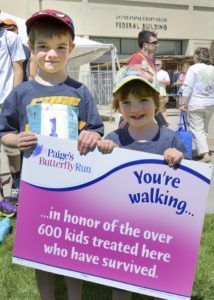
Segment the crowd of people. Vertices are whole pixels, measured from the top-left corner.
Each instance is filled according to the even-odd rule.
[[[45,10],[31,16],[26,22],[29,45],[26,51],[23,47],[22,42],[17,33],[19,28],[15,22],[3,20],[0,29],[0,68],[4,71],[0,73],[0,100],[1,106],[0,123],[1,157],[6,154],[11,159],[10,166],[14,188],[18,188],[18,181],[20,177],[21,163],[23,152],[35,146],[37,142],[37,135],[33,132],[26,130],[28,122],[26,106],[32,104],[32,100],[39,103],[54,98],[57,104],[57,97],[65,96],[69,99],[74,99],[79,108],[79,114],[78,118],[80,123],[78,141],[78,149],[80,153],[85,154],[97,146],[102,153],[110,153],[116,147],[163,155],[165,161],[172,167],[179,163],[183,158],[189,159],[185,146],[172,130],[168,128],[166,109],[168,98],[166,89],[170,82],[169,74],[164,70],[162,61],[155,58],[158,42],[156,33],[146,31],[141,31],[138,36],[139,52],[132,55],[129,60],[128,65],[120,69],[117,74],[112,93],[113,97],[112,105],[115,111],[120,112],[125,122],[124,126],[110,133],[103,139],[104,127],[95,102],[87,87],[69,77],[67,73],[66,66],[69,56],[74,48],[75,27],[71,18],[65,14],[54,10]],[[190,66],[185,64],[174,82],[174,86],[181,95],[181,110],[187,112],[190,126],[198,153],[206,163],[211,160],[207,143],[207,132],[210,119],[214,111],[214,68],[207,48],[196,48],[194,55],[194,65]],[[54,275],[40,270],[36,270],[36,277],[40,293],[42,299],[54,299]],[[71,278],[66,278],[69,299],[81,300],[82,281]],[[131,299],[131,293],[119,290],[112,289],[112,299],[117,300]],[[0,208],[7,216],[7,209],[12,214],[14,208],[1,192]],[[4,185],[4,171],[1,171],[1,180]],[[72,105],[72,101],[68,101],[66,105]],[[25,82],[22,81],[26,72]]]

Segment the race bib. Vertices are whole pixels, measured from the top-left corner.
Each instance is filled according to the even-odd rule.
[[[77,140],[78,136],[78,118],[79,108],[71,106],[59,104],[47,104],[41,103],[43,104],[27,105],[27,113],[29,126],[29,130],[38,134],[48,136],[52,136],[60,138],[71,139]]]

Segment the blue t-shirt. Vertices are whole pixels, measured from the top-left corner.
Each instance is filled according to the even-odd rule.
[[[131,137],[129,133],[128,126],[124,126],[126,127],[118,129],[117,130],[110,133],[106,136],[106,139],[112,140],[114,142],[121,148],[140,151],[155,154],[163,155],[164,151],[169,148],[175,148],[183,153],[184,158],[189,159],[189,157],[186,149],[182,141],[176,136],[175,132],[168,128],[163,127],[159,127],[159,130],[156,136],[150,141],[144,142],[136,141]]]
[[[99,115],[95,101],[85,85],[68,77],[63,83],[53,86],[47,86],[40,84],[34,80],[23,82],[14,89],[5,100],[0,116],[0,137],[8,133],[17,133],[25,130],[26,124],[28,124],[26,106],[30,104],[43,103],[61,104],[79,106],[79,120],[80,128],[83,128],[87,130],[95,131],[103,135],[104,131],[103,123]]]

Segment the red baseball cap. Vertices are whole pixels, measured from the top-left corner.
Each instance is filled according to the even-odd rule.
[[[43,19],[53,19],[58,21],[64,24],[69,28],[72,33],[73,39],[75,38],[75,31],[73,22],[71,18],[71,17],[60,11],[50,9],[46,9],[35,13],[28,19],[26,21],[27,33],[29,33],[31,27],[35,21]]]

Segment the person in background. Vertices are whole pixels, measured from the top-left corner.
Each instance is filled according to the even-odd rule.
[[[24,71],[23,77],[23,81],[26,81],[34,78],[37,72],[37,66],[35,62],[34,56],[31,52],[28,46],[22,43],[26,58],[23,63],[23,73]],[[14,33],[18,34],[18,27],[17,23],[13,20],[8,18],[9,19],[5,19],[1,22],[3,22],[3,28],[8,31],[14,32]]]
[[[186,74],[188,69],[190,65],[188,63],[184,63],[182,66],[182,68],[177,80],[175,83],[176,86],[178,90],[177,92],[179,96],[179,103],[180,105],[181,101],[183,90],[183,86]]]
[[[156,33],[149,31],[143,30],[139,32],[138,37],[138,44],[140,49],[138,52],[131,55],[128,61],[128,65],[132,65],[141,64],[144,66],[149,67],[154,71],[154,74],[156,72],[154,62],[154,54],[156,51],[158,46],[157,35]]]
[[[35,62],[34,56],[31,52],[29,48],[26,44],[22,43],[26,58],[23,62],[23,81],[26,81],[34,78],[37,72],[37,66]],[[14,202],[14,198],[18,198],[18,192],[20,180],[20,172],[16,172],[16,174],[12,173],[14,168],[16,169],[16,162],[15,160],[15,165],[13,167],[13,161],[10,157],[10,164],[9,166],[11,171],[12,177],[12,184],[11,195],[13,199],[12,202]],[[2,22],[3,24],[3,28],[8,31],[15,32],[18,36],[18,27],[17,23],[13,20],[9,18],[5,19],[4,18]],[[10,202],[10,198],[8,198],[9,203]]]
[[[13,88],[23,81],[23,62],[26,58],[20,37],[12,32],[8,31],[3,28],[5,24],[0,20],[0,41],[1,45],[0,50],[0,71],[1,69],[0,78],[0,105],[2,105],[5,99],[9,94]]]
[[[23,62],[26,58],[20,37],[16,34],[12,32],[8,31],[3,28],[5,24],[4,24],[1,19],[0,24],[0,71],[0,111],[6,98],[13,89],[15,87],[23,81]],[[4,205],[8,206],[9,205],[4,197],[3,192],[3,188],[4,184],[8,182],[9,178],[7,173],[7,169],[3,169],[3,161],[9,161],[10,170],[13,177],[14,181],[19,177],[20,171],[20,158],[19,151],[0,145],[1,149],[0,159],[1,161],[1,168],[0,172],[1,180],[1,190],[0,197],[1,201],[0,206],[0,210]]]
[[[138,44],[140,49],[138,52],[131,55],[128,61],[128,65],[141,65],[146,68],[149,68],[151,72],[156,73],[155,63],[154,55],[157,50],[158,45],[157,34],[153,32],[144,30],[143,30],[139,32],[138,37]],[[157,121],[160,126],[168,126],[167,122],[166,122],[164,117],[163,117],[161,112],[157,112],[155,116],[156,121]],[[123,127],[125,122],[122,122]]]
[[[177,95],[178,91],[178,88],[176,83],[179,77],[180,73],[178,70],[174,70],[173,75],[172,73],[171,81],[172,93],[176,95]]]
[[[202,158],[202,161],[206,163],[211,162],[211,157],[209,153],[209,149],[207,141],[208,129],[210,119],[214,112],[214,68],[209,52],[208,48],[203,47],[199,47],[195,49],[193,58],[195,64],[189,67],[184,81],[183,89],[183,93],[181,103],[181,111],[187,111],[189,123],[190,130],[192,131],[195,144],[198,156]]]
[[[18,27],[17,23],[13,20],[9,18],[5,19],[2,20],[3,26],[4,29],[15,33],[18,34]]]
[[[160,103],[159,112],[161,112],[164,117],[166,122],[167,122],[167,118],[166,105],[168,101],[168,95],[167,97],[166,87],[170,85],[170,78],[168,72],[162,69],[163,65],[161,60],[160,59],[156,59],[155,62],[156,74],[159,85],[160,96]],[[167,127],[167,124],[166,125]]]
[[[16,148],[22,151],[26,151],[37,144],[37,137],[35,133],[28,131],[24,131],[28,122],[26,109],[27,105],[39,103],[50,103],[54,105],[58,103],[62,104],[63,97],[63,105],[79,107],[79,113],[78,118],[80,122],[80,130],[78,138],[78,149],[81,154],[85,154],[94,148],[104,132],[103,124],[98,112],[96,104],[92,96],[86,86],[68,77],[66,65],[69,57],[74,47],[75,32],[73,23],[70,17],[62,12],[54,10],[43,10],[32,15],[26,22],[28,36],[30,49],[34,53],[38,67],[38,72],[34,79],[23,83],[16,87],[9,95],[5,101],[0,119],[0,132],[1,142],[5,145]],[[46,272],[40,270],[36,270],[36,277],[41,297],[41,299],[51,300],[55,300],[54,289],[54,274]],[[66,277],[67,288],[68,292],[68,299],[73,300],[81,300],[82,281],[72,278]]]

